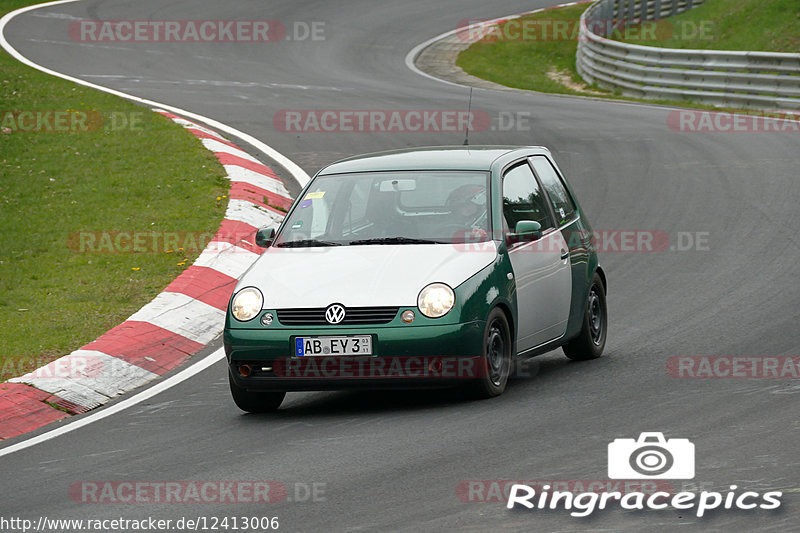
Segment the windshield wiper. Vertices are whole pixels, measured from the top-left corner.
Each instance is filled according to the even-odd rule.
[[[336,246],[340,246],[343,244],[335,242],[312,239],[301,239],[303,240],[288,241],[282,242],[275,245],[277,247],[317,247]]]
[[[412,238],[397,236],[399,237],[394,237],[374,238],[350,241],[349,245],[362,245],[377,244],[381,245],[402,244],[444,244],[444,241],[439,241],[426,239]]]

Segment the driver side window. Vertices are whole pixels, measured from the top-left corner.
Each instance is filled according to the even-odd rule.
[[[522,220],[529,220],[538,222],[541,226],[543,231],[554,227],[544,198],[537,182],[527,162],[522,162],[506,172],[503,179],[503,209],[504,227],[513,232],[517,223]]]

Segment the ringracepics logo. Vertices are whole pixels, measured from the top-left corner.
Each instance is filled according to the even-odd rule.
[[[719,509],[751,510],[755,509],[774,510],[781,506],[782,491],[771,491],[763,493],[746,490],[740,491],[738,485],[730,485],[726,493],[704,490],[700,492],[684,491],[677,492],[662,490],[650,491],[638,490],[623,492],[616,490],[601,492],[589,491],[578,493],[571,491],[559,490],[552,485],[534,486],[527,484],[514,484],[509,491],[506,507],[511,510],[517,507],[533,510],[568,510],[573,517],[587,517],[597,510],[605,510],[612,501],[624,510],[663,510],[669,508],[681,510],[694,509],[696,517],[702,517],[709,511]],[[608,445],[608,474],[611,479],[693,479],[695,472],[695,446],[687,439],[665,439],[662,432],[644,432],[636,439],[617,439]]]
[[[694,446],[688,439],[672,439],[666,442],[662,433],[642,433],[638,440],[632,439],[617,439],[608,445],[608,474],[611,479],[649,478],[654,479],[694,479]]]

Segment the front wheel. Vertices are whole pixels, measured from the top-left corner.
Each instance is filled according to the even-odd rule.
[[[587,299],[584,313],[582,329],[578,335],[562,347],[565,354],[570,360],[588,360],[597,358],[602,355],[606,343],[607,333],[607,311],[605,290],[600,276],[595,272]]]
[[[498,396],[503,393],[506,387],[510,372],[512,357],[512,345],[509,325],[505,315],[500,309],[496,308],[489,314],[484,334],[483,347],[483,355],[478,373],[479,378],[469,384],[468,392],[470,396],[480,399],[484,399]]]
[[[252,413],[261,413],[272,412],[278,409],[282,402],[285,396],[286,392],[259,392],[249,391],[237,385],[229,371],[229,383],[232,396],[235,403],[241,410]]]

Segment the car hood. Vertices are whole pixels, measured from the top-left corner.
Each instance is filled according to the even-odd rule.
[[[454,288],[495,260],[497,249],[493,241],[471,245],[438,244],[434,245],[368,245],[304,248],[269,248],[244,275],[237,286],[237,290],[249,286],[256,286],[264,293],[264,309],[324,307],[338,302],[346,307],[389,306],[416,306],[417,296],[422,288],[431,282],[443,282]]]

